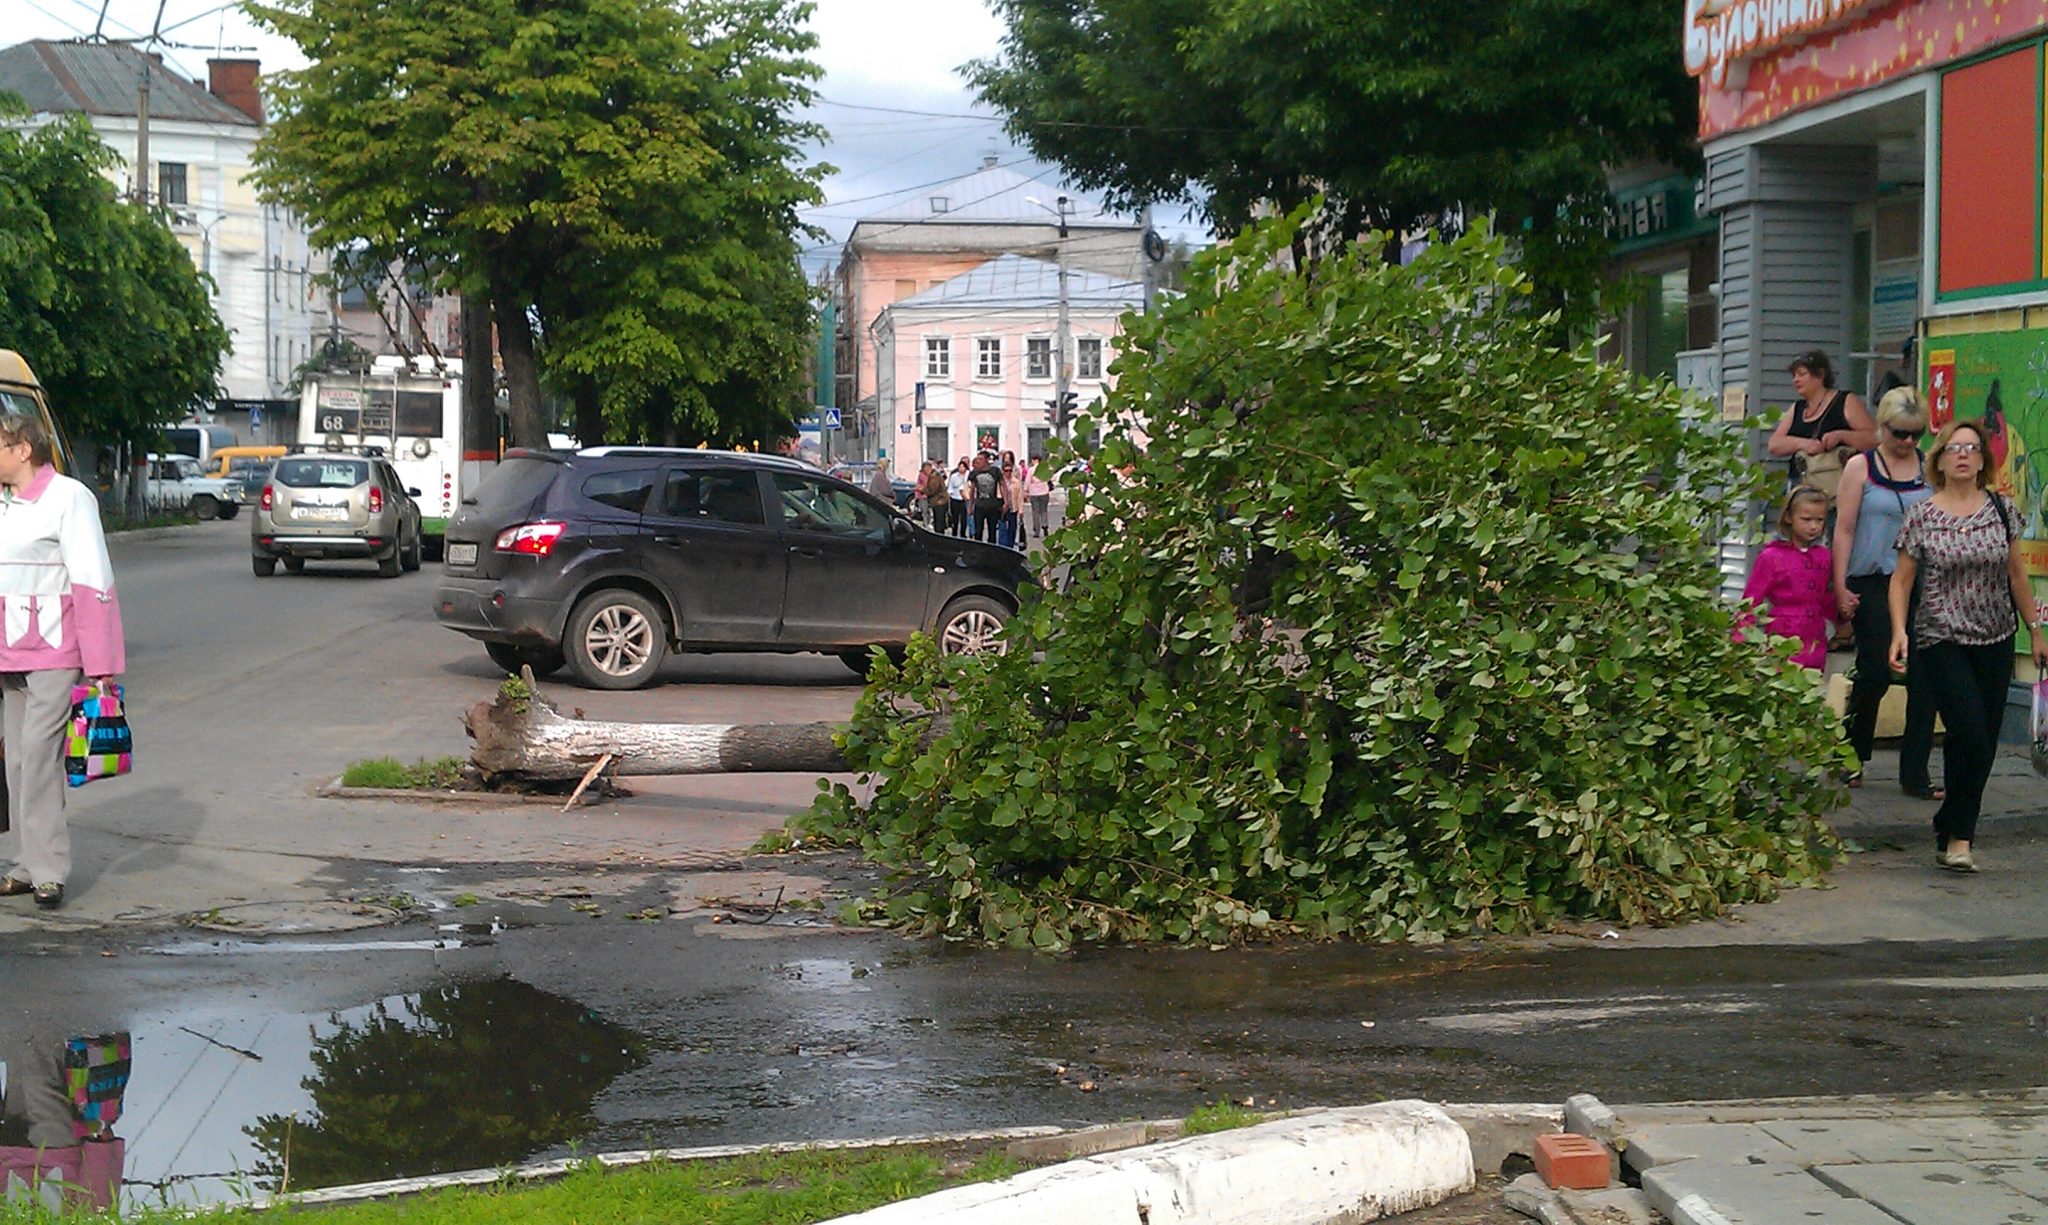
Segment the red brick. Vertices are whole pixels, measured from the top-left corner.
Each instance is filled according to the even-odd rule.
[[[1537,1136],[1534,1157],[1535,1169],[1549,1187],[1563,1189],[1598,1190],[1608,1186],[1610,1165],[1608,1152],[1603,1144],[1583,1136],[1567,1133],[1551,1133]]]

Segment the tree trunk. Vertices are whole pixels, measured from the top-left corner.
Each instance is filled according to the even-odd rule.
[[[586,381],[578,389],[574,397],[575,417],[578,441],[584,446],[604,445],[606,433],[601,402],[597,386]]]
[[[509,396],[509,445],[540,449],[548,445],[546,420],[542,404],[532,326],[524,296],[517,291],[515,279],[494,272],[491,290],[491,303]]]
[[[494,702],[476,704],[465,717],[465,726],[474,743],[470,760],[488,778],[508,777],[535,780],[579,780],[608,753],[613,757],[612,775],[646,775],[763,772],[833,773],[851,769],[832,740],[843,725],[822,723],[780,725],[652,724],[585,720],[564,716],[532,688],[528,677],[529,698],[514,699],[501,692]]]
[[[479,292],[465,292],[461,299],[461,330],[463,342],[464,377],[462,399],[462,459],[471,463],[495,461],[498,457],[498,429],[495,397],[496,379],[491,312],[488,299]]]

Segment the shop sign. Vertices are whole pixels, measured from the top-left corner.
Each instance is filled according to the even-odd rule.
[[[2048,0],[1744,0],[1686,0],[1683,34],[1685,65],[1699,80],[1700,108],[1698,134],[1704,143],[1858,91],[1948,65],[2048,28]]]
[[[1734,89],[1743,88],[1747,60],[1802,42],[1809,35],[1848,24],[1864,12],[1890,0],[1686,0],[1683,50],[1687,71],[1718,88],[1729,85],[1732,75]]]
[[[1883,262],[1879,265],[1873,282],[1870,317],[1870,330],[1873,337],[1882,343],[1910,336],[1919,317],[1920,266],[1918,258]]]
[[[1642,186],[1615,192],[1608,203],[1605,231],[1618,253],[1713,232],[1715,223],[1700,216],[1702,181],[1680,177],[1662,179]]]

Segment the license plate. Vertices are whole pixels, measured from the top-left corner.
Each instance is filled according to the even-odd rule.
[[[337,506],[301,506],[294,512],[297,518],[312,521],[341,521],[346,519],[347,511],[345,507]]]
[[[467,566],[476,564],[478,553],[478,545],[471,543],[448,544],[447,551],[447,564],[458,566]]]

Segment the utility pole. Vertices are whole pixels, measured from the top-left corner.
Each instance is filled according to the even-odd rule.
[[[150,78],[148,52],[140,52],[143,57],[138,103],[136,150],[134,177],[134,198],[136,203],[146,207],[149,201],[149,120]]]
[[[1055,417],[1056,436],[1065,442],[1070,438],[1071,424],[1067,405],[1071,381],[1069,352],[1070,344],[1070,326],[1068,276],[1069,198],[1061,194],[1056,200],[1059,236],[1057,269],[1058,309],[1056,336],[1055,381],[1055,398],[1057,406]]]

